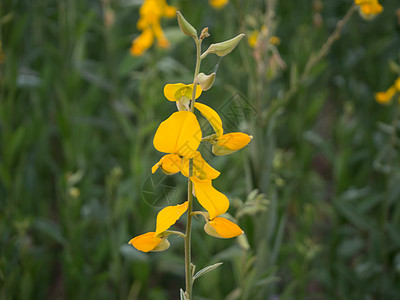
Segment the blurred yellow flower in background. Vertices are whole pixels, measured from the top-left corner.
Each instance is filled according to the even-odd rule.
[[[216,9],[220,9],[224,7],[229,1],[227,0],[209,0],[209,4],[214,8]]]
[[[268,32],[266,25],[262,26],[261,31],[257,30],[253,30],[250,34],[248,38],[248,43],[250,47],[255,48],[259,39],[263,36],[265,36],[269,33]],[[280,38],[276,36],[271,36],[269,40],[269,43],[276,46],[280,44],[281,42]]]
[[[137,23],[137,28],[143,32],[138,37],[133,40],[130,52],[133,56],[138,56],[143,55],[146,50],[151,47],[154,41],[154,37],[156,38],[160,47],[165,48],[169,47],[169,43],[165,36],[160,24],[161,17],[173,18],[176,14],[176,8],[172,6],[169,6],[165,0],[145,0],[139,11],[140,17]]]
[[[376,15],[380,14],[383,10],[383,6],[379,4],[378,0],[355,0],[354,2],[357,6],[358,4],[360,14],[364,19],[369,20],[373,19]]]
[[[375,98],[378,103],[385,104],[390,103],[392,98],[397,94],[395,93],[400,93],[400,77],[395,80],[394,84],[385,91],[378,92],[375,94]],[[400,96],[399,98],[399,104],[400,102]]]

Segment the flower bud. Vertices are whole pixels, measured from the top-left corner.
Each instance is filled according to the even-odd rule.
[[[197,39],[197,32],[195,28],[187,21],[179,11],[177,11],[177,17],[180,29],[185,34],[191,36],[195,39]]]
[[[232,222],[227,219],[221,217],[217,217],[212,220],[208,221],[207,221],[204,227],[205,232],[210,235],[219,238],[231,238],[239,236],[244,233],[243,232],[242,230],[239,226]]]
[[[214,82],[215,78],[215,73],[211,73],[210,75],[207,75],[203,73],[199,73],[196,78],[196,80],[200,85],[202,90],[205,91],[211,88]]]
[[[237,151],[241,149],[247,145],[251,140],[253,137],[244,133],[238,132],[234,132],[236,133],[230,133],[222,135],[216,142],[213,146],[212,148],[212,152],[216,155],[220,156],[221,155],[227,155]]]
[[[213,53],[221,57],[225,56],[234,50],[234,49],[240,41],[244,36],[245,34],[242,33],[235,37],[229,40],[222,42],[214,44],[211,44],[207,50],[201,55],[201,59],[205,58],[209,53]]]

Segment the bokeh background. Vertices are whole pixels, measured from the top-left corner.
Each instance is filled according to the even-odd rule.
[[[223,41],[243,32],[249,36],[267,22],[270,34],[279,37],[281,43],[255,51],[245,38],[231,54],[221,60],[211,55],[202,63],[202,72],[209,73],[218,67],[216,81],[212,89],[201,96],[200,100],[222,113],[225,129],[229,131],[241,130],[254,136],[250,145],[239,152],[224,157],[205,156],[222,173],[214,185],[231,199],[230,212],[247,234],[238,239],[220,240],[204,234],[201,220],[195,220],[193,239],[193,259],[198,269],[221,260],[225,264],[194,282],[195,299],[400,299],[400,211],[399,108],[397,99],[384,106],[374,101],[374,93],[388,88],[400,74],[400,2],[393,0],[383,0],[384,11],[372,21],[366,21],[355,11],[326,55],[305,73],[307,62],[319,52],[323,44],[352,5],[352,1],[295,0],[259,1],[233,0],[220,10],[215,9],[206,1],[170,0],[168,4],[176,6],[199,31],[207,26],[211,35],[203,45]],[[1,0],[0,5],[0,38],[2,51],[0,69],[0,299],[179,299],[179,288],[184,286],[183,241],[178,238],[171,238],[171,248],[166,252],[143,254],[127,244],[131,237],[154,229],[156,213],[165,205],[184,201],[186,188],[183,176],[151,175],[151,166],[162,156],[153,148],[152,138],[159,123],[176,110],[175,105],[165,99],[162,92],[165,83],[192,82],[195,60],[195,47],[191,38],[182,34],[175,19],[162,19],[162,26],[170,43],[168,50],[153,45],[143,56],[133,57],[129,52],[131,41],[140,33],[136,27],[141,1],[129,0]],[[183,229],[183,221],[175,227]]]

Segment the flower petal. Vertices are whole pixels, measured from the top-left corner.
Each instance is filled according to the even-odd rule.
[[[170,175],[177,173],[181,170],[182,158],[175,154],[167,154],[162,157],[152,168],[152,173],[156,173],[154,172],[160,167],[165,174]]]
[[[202,180],[195,177],[190,177],[190,178],[194,185],[195,194],[197,199],[202,206],[207,210],[210,216],[210,219],[214,219],[215,217],[224,213],[228,210],[229,206],[229,201],[227,197],[222,193],[217,190],[213,187],[210,179]]]
[[[244,133],[238,132],[233,132],[235,133],[230,133],[222,135],[213,146],[212,150],[215,155],[225,155],[230,154],[244,147],[251,141],[252,137],[252,136]]]
[[[196,102],[194,105],[196,109],[198,109],[202,115],[206,118],[213,128],[218,138],[219,137],[223,135],[223,131],[222,122],[220,117],[217,112],[210,107],[204,104]]]
[[[213,179],[217,178],[220,174],[220,172],[216,170],[207,163],[202,157],[200,152],[196,151],[195,155],[193,157],[193,175],[202,180],[207,179]],[[183,176],[189,177],[189,158],[183,158],[182,161],[181,172]]]
[[[163,240],[163,238],[155,236],[155,232],[150,232],[134,237],[128,242],[138,250],[143,252],[147,252],[151,251],[159,245]]]
[[[231,238],[236,237],[244,233],[243,232],[242,230],[239,226],[232,222],[224,218],[220,217],[216,217],[205,224],[204,228],[207,233],[212,236],[220,238]]]
[[[164,88],[164,94],[166,98],[170,101],[178,101],[184,96],[190,99],[192,98],[193,87],[193,83],[188,85],[180,83],[175,83],[177,84],[166,84]],[[196,99],[200,96],[202,92],[201,87],[197,84],[195,99]]]
[[[183,213],[185,213],[188,207],[188,201],[187,201],[182,204],[174,206],[170,206],[166,207],[159,212],[157,216],[156,227],[155,235],[157,236],[158,235],[168,229],[181,217]]]
[[[196,117],[192,112],[184,111],[180,111],[174,113],[166,120],[160,124],[156,132],[153,142],[154,146],[158,151],[173,154],[177,154],[183,157],[192,157],[195,153],[200,143],[202,136],[201,129]]]

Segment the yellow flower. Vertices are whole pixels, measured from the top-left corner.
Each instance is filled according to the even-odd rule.
[[[209,4],[214,8],[216,9],[220,9],[226,5],[229,1],[227,0],[209,0]]]
[[[266,25],[261,28],[261,32],[257,30],[252,31],[251,35],[250,33],[248,40],[248,43],[250,47],[255,48],[256,45],[261,35],[265,36],[269,33],[268,32]],[[271,36],[269,40],[269,43],[273,45],[279,45],[281,42],[280,38],[276,36]]]
[[[190,158],[194,156],[201,141],[202,135],[201,129],[196,117],[192,112],[186,111],[180,111],[174,113],[166,120],[160,124],[156,132],[153,140],[153,144],[156,149],[161,152],[178,155],[181,157],[186,157]]]
[[[271,36],[270,41],[269,40],[270,44],[275,45],[279,45],[281,42],[280,38],[276,36]]]
[[[189,110],[189,107],[192,96],[193,88],[193,84],[188,84],[188,85],[180,83],[175,83],[177,84],[166,84],[164,88],[164,94],[166,98],[170,101],[174,102],[175,100],[178,110]],[[195,99],[196,99],[201,95],[202,91],[200,85],[197,85],[196,90]]]
[[[176,8],[172,6],[167,5],[166,0],[145,0],[139,11],[140,17],[137,23],[137,28],[143,32],[133,41],[130,51],[132,55],[137,56],[143,55],[144,52],[149,48],[150,48],[154,41],[154,35],[157,39],[159,47],[165,48],[169,47],[169,43],[165,36],[160,24],[161,18],[164,16],[170,18],[175,16],[176,12]]]
[[[376,15],[380,14],[383,10],[383,7],[379,4],[378,0],[354,0],[355,4],[359,6],[359,10],[360,14],[364,19],[369,20],[373,19]]]
[[[251,141],[252,137],[253,136],[243,133],[239,132],[236,132],[232,133],[224,134],[224,135],[220,137],[214,145],[212,150],[215,155],[225,155],[230,154],[239,150],[246,146]]]
[[[195,108],[199,110],[202,115],[206,118],[213,128],[215,132],[216,136],[213,142],[213,146],[212,150],[215,155],[225,155],[230,154],[239,150],[246,146],[251,140],[252,136],[244,133],[238,132],[223,134],[223,130],[222,123],[221,119],[217,113],[217,112],[208,106],[201,103],[195,102]]]
[[[195,195],[200,204],[207,210],[211,220],[218,216],[224,213],[228,210],[229,206],[229,201],[227,197],[222,193],[215,189],[212,185],[211,179],[201,180],[196,177],[190,177],[191,181],[193,182],[194,186]]]
[[[207,217],[203,215],[206,219],[206,223],[204,229],[209,235],[220,238],[230,238],[238,236],[243,233],[239,226],[228,220],[219,216],[225,213],[229,207],[229,200],[225,195],[214,188],[210,179],[205,180],[201,180],[195,177],[190,178],[194,185],[194,192],[195,196],[199,202],[208,212]]]
[[[243,231],[239,226],[232,222],[224,218],[220,217],[215,217],[214,219],[207,221],[203,229],[207,232],[206,233],[212,236],[219,238],[231,238],[236,237],[244,233],[243,232]]]
[[[179,111],[171,115],[168,119],[161,123],[156,132],[153,142],[154,146],[158,151],[168,153],[161,158],[152,168],[152,174],[159,168],[168,175],[174,174],[180,172],[187,177],[189,176],[189,159],[193,158],[193,175],[201,179],[215,179],[221,174],[208,164],[197,150],[202,138],[202,134],[201,129],[196,117],[192,112],[186,111]]]
[[[169,243],[167,239],[169,234],[164,232],[167,230],[173,225],[174,225],[179,218],[185,213],[188,207],[188,200],[182,204],[174,206],[170,206],[166,207],[159,212],[157,216],[156,227],[156,232],[150,232],[134,237],[128,242],[137,249],[143,252],[156,251],[163,251],[169,248]]]
[[[220,172],[211,167],[203,158],[197,150],[202,138],[202,134],[201,129],[196,117],[192,112],[186,111],[180,111],[172,114],[168,119],[161,123],[156,132],[153,142],[154,146],[158,151],[166,153],[152,168],[152,174],[160,167],[167,175],[178,173],[180,171],[184,176],[189,177],[189,159],[193,158],[193,175],[201,179],[214,179],[219,176]]]
[[[375,94],[375,98],[378,103],[384,104],[389,103],[394,96],[398,93],[400,92],[400,77],[398,77],[395,81],[393,85],[387,90],[382,92],[378,92]]]
[[[189,158],[185,157],[181,157],[175,154],[167,154],[160,159],[152,168],[152,174],[160,167],[165,174],[170,175],[180,172],[186,177],[189,177]],[[220,172],[211,167],[203,158],[197,150],[193,157],[193,176],[203,180],[204,179],[213,179],[217,178],[220,174]]]
[[[258,39],[259,31],[257,30],[253,30],[255,31],[252,31],[248,38],[248,43],[250,47],[254,48],[256,45]]]

